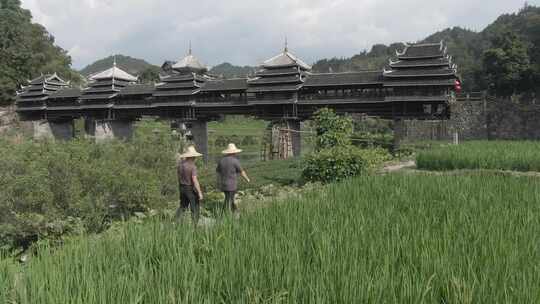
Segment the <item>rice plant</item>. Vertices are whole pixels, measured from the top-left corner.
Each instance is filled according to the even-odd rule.
[[[420,152],[417,157],[417,165],[419,169],[438,170],[475,169],[493,169],[523,171],[540,171],[540,142],[526,141],[473,141],[457,145],[447,145]]]
[[[195,229],[189,225],[176,226],[166,221],[155,220],[142,224],[132,224],[98,237],[81,237],[70,241],[61,249],[40,248],[38,255],[22,271],[26,300],[16,298],[9,299],[19,303],[536,303],[540,301],[538,261],[540,257],[540,180],[528,177],[512,177],[475,174],[467,176],[415,176],[397,175],[361,177],[308,194],[302,197],[257,210],[236,221],[227,218],[212,228]]]

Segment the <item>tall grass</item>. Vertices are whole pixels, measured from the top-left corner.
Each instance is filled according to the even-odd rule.
[[[540,142],[526,141],[474,141],[456,145],[441,146],[420,152],[417,157],[417,165],[419,169],[440,170],[469,169],[494,169],[524,171],[540,171]]]
[[[99,238],[81,238],[70,241],[60,251],[42,248],[39,255],[24,268],[22,280],[28,301],[12,299],[21,303],[539,303],[540,257],[540,200],[540,179],[482,175],[462,176],[390,176],[362,177],[280,204],[245,215],[237,222],[226,219],[211,229],[194,229],[188,225],[175,227],[166,221],[155,221],[139,225],[128,225],[123,229]]]

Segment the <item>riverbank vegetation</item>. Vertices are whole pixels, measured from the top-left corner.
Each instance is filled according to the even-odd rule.
[[[175,155],[182,147],[182,142],[172,135],[167,124],[144,120],[137,126],[135,138],[129,143],[114,141],[104,144],[95,144],[89,140],[79,139],[69,142],[37,142],[21,139],[15,143],[8,139],[0,139],[0,185],[0,209],[4,210],[0,215],[0,250],[26,249],[38,240],[47,239],[60,239],[66,235],[85,233],[98,233],[107,229],[114,221],[126,219],[136,213],[143,213],[176,205],[178,199],[175,165]],[[255,190],[265,185],[290,185],[298,182],[301,166],[298,160],[267,162],[263,163],[247,159],[244,164],[254,181],[250,184],[241,183],[240,190]],[[215,167],[213,163],[200,166],[201,182],[206,192],[212,192],[216,185]]]

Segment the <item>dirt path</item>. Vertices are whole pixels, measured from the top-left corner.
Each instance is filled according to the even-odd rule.
[[[399,171],[405,169],[412,169],[416,167],[416,162],[412,160],[407,160],[409,161],[405,161],[398,163],[394,163],[386,165],[382,168],[381,173],[389,173]]]

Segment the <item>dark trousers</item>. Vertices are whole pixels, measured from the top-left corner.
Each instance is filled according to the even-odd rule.
[[[176,213],[176,220],[179,221],[184,212],[189,208],[191,209],[191,214],[194,224],[197,224],[199,217],[199,213],[200,207],[199,198],[193,186],[181,185],[180,188],[180,205]]]
[[[235,203],[235,199],[236,191],[224,191],[225,197],[223,208],[225,210],[231,211],[235,213],[238,211],[237,207]]]

